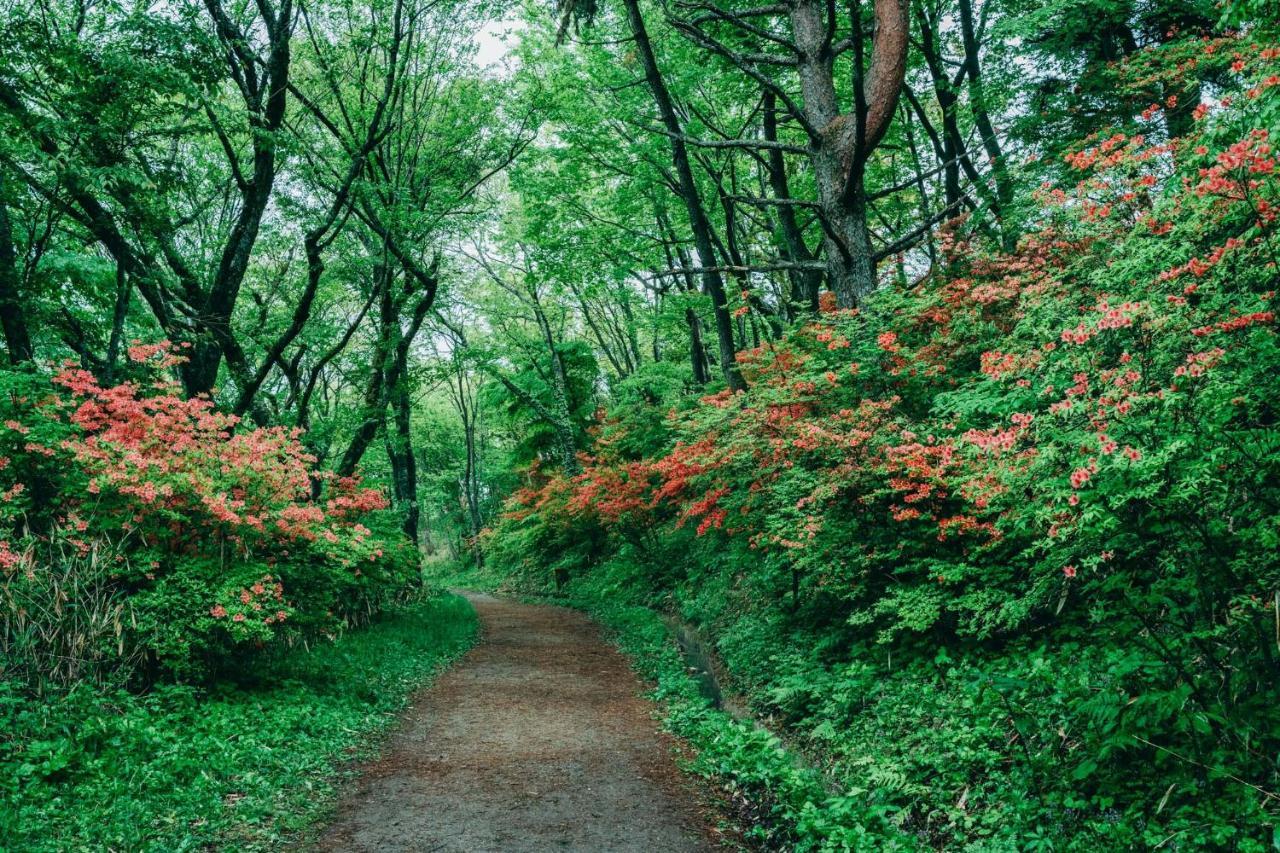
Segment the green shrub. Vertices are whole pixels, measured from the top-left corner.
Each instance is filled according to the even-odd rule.
[[[49,377],[32,368],[0,371],[0,537],[1,673],[20,675],[38,690],[46,678],[64,686],[84,677],[152,682],[161,677],[197,679],[239,667],[266,648],[333,636],[364,621],[420,583],[416,552],[401,534],[383,493],[316,470],[296,431],[274,428],[240,429],[236,417],[219,413],[206,398],[182,399],[163,370],[181,359],[160,346],[136,346],[133,380],[105,388],[86,371],[67,367]]]

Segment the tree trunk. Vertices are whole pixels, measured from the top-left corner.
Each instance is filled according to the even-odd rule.
[[[263,74],[258,104],[247,99],[249,123],[253,131],[252,173],[240,188],[240,207],[219,258],[217,269],[201,310],[204,334],[194,342],[192,359],[182,371],[188,394],[209,393],[216,384],[220,362],[225,356],[237,382],[243,385],[250,381],[250,369],[235,338],[231,323],[236,303],[271,195],[277,173],[277,135],[283,126],[286,113],[291,54],[290,48],[294,19],[292,0],[284,0],[275,15],[263,14],[269,48],[261,70]],[[205,5],[214,21],[220,40],[228,46],[227,59],[235,75],[243,63],[253,64],[254,58],[246,58],[244,44],[247,40],[217,0],[206,0]]]
[[[974,21],[972,0],[959,0],[962,38],[965,52],[965,71],[968,82],[970,106],[981,141],[991,166],[991,173],[995,189],[996,210],[1003,244],[1006,251],[1011,251],[1017,246],[1018,230],[1013,220],[1010,209],[1014,199],[1014,190],[1007,163],[987,107],[985,87],[981,75],[980,53],[981,47]]]
[[[551,425],[556,436],[563,468],[571,477],[581,471],[577,459],[576,437],[574,433],[569,398],[567,377],[562,358],[557,346],[549,323],[535,290],[530,288],[536,319],[541,331],[550,358],[553,396],[555,403],[555,416],[552,421]]]
[[[478,536],[483,528],[483,520],[479,504],[479,500],[477,476],[477,457],[475,439],[475,429],[473,421],[465,424],[465,443],[466,459],[464,475],[464,489],[468,515],[469,529],[472,536]]]
[[[855,105],[852,113],[842,113],[838,105],[833,67],[835,22],[827,20],[826,7],[815,0],[798,0],[790,8],[792,30],[800,55],[798,62],[804,116],[811,133],[810,152],[817,185],[819,206],[825,222],[824,247],[830,283],[839,308],[853,308],[876,286],[875,265],[867,219],[867,202],[863,178],[867,160],[886,132],[894,112],[905,75],[909,31],[903,0],[875,0],[876,30],[871,65],[863,82],[860,20],[854,18],[854,49]]]
[[[925,172],[912,128],[910,111],[904,108],[903,120],[908,150],[911,156],[916,189],[919,197],[919,214],[921,222],[927,221],[930,215],[931,207],[924,176]],[[938,260],[937,250],[934,242],[932,228],[925,235],[925,242],[931,266],[936,264]]]
[[[479,497],[479,462],[476,441],[478,413],[474,404],[474,393],[469,385],[462,360],[455,353],[452,364],[453,374],[450,384],[450,393],[464,433],[464,465],[459,484],[459,499],[465,514],[470,551],[478,567],[483,564],[483,550],[477,546],[477,538],[484,526]]]
[[[474,410],[469,418],[464,417],[465,452],[466,456],[463,483],[464,496],[468,515],[469,532],[474,543],[482,530],[484,524],[479,499],[478,472],[478,458],[475,434],[476,430]],[[472,549],[478,566],[483,563],[483,550],[473,545]]]
[[[694,382],[700,386],[705,385],[709,380],[707,367],[705,346],[702,339],[701,322],[695,311],[691,308],[686,308],[685,317],[689,329],[690,339],[690,353]]]
[[[387,436],[388,457],[392,468],[393,496],[402,513],[402,529],[417,547],[420,543],[420,509],[418,501],[416,458],[413,449],[411,423],[411,402],[407,383],[402,379],[392,390],[390,394],[394,428]]]
[[[33,358],[33,347],[20,294],[16,247],[13,240],[12,227],[8,212],[8,201],[4,194],[5,187],[4,178],[0,174],[0,321],[10,362],[15,365]]]
[[[963,197],[960,177],[962,166],[966,168],[966,173],[975,173],[960,132],[956,113],[958,100],[947,73],[945,64],[936,44],[935,23],[929,19],[927,12],[922,5],[919,9],[918,18],[921,36],[920,47],[930,74],[935,96],[941,115],[940,151],[938,155],[943,173],[944,203],[948,209],[957,209]],[[981,191],[981,186],[975,185],[975,189]]]
[[[639,6],[639,0],[624,0],[630,26],[649,86],[663,122],[668,132],[681,195],[687,211],[697,252],[704,271],[701,275],[704,290],[712,300],[719,350],[719,360],[722,372],[730,389],[736,391],[745,390],[747,386],[737,367],[732,321],[721,275],[715,271],[716,261],[710,226],[694,179],[681,125],[656,61]]]
[[[375,268],[373,286],[377,289],[379,306],[378,325],[379,332],[369,370],[368,379],[360,413],[361,419],[336,470],[339,475],[345,477],[352,476],[364,454],[377,436],[378,430],[385,422],[387,363],[391,355],[390,324],[396,322],[390,268],[381,264]]]
[[[783,202],[777,209],[779,242],[784,260],[795,263],[803,263],[815,260],[813,253],[809,250],[797,221],[794,207],[786,202],[791,200],[785,163],[782,151],[777,148],[771,148],[767,150],[768,178],[775,199]],[[818,270],[807,269],[803,270],[793,269],[788,271],[791,288],[791,301],[793,305],[804,305],[812,314],[818,311],[821,274]],[[778,142],[777,125],[776,95],[767,89],[764,93],[763,122],[764,140],[771,142]]]
[[[689,331],[690,347],[689,351],[694,382],[700,387],[709,382],[709,373],[705,345],[702,339],[701,320],[691,306],[685,309],[685,318]],[[658,229],[669,242],[665,242],[663,246],[668,268],[677,269],[676,260],[679,260],[679,269],[684,270],[691,268],[687,253],[678,244],[674,232],[660,206],[657,211]],[[691,273],[681,272],[677,281],[683,281],[685,292],[693,292],[696,290]],[[674,259],[672,252],[674,246]],[[655,349],[655,362],[657,357]]]
[[[117,369],[124,336],[124,328],[128,312],[131,290],[124,264],[117,261],[116,268],[116,290],[112,324],[105,361],[105,373],[108,383],[112,383]]]

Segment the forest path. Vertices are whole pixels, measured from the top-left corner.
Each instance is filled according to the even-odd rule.
[[[640,697],[641,686],[622,656],[604,642],[597,627],[581,613],[560,607],[528,605],[468,592],[481,621],[482,639],[458,664],[417,697],[378,760],[366,765],[317,845],[325,851],[410,851],[536,853],[543,851],[623,851],[653,853],[719,850],[694,792],[672,762],[673,741],[659,732],[649,704]]]

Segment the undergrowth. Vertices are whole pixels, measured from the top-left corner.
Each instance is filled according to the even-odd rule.
[[[32,700],[14,681],[0,681],[0,850],[53,851],[97,849],[174,851],[197,850],[273,850],[296,838],[332,808],[336,789],[349,762],[370,754],[407,699],[473,643],[477,626],[474,611],[462,597],[445,595],[391,608],[371,626],[311,649],[288,652],[231,682],[206,689],[166,683],[143,695],[79,684],[64,692]]]
[[[651,697],[662,705],[665,728],[693,747],[693,755],[683,769],[709,781],[722,793],[726,815],[752,848],[770,850],[815,849],[815,838],[842,844],[844,849],[908,850],[912,848],[887,821],[855,822],[844,819],[853,804],[832,787],[831,782],[764,727],[715,707],[690,674],[669,628],[657,610],[631,602],[621,589],[583,580],[557,596],[570,605],[585,610],[608,630],[614,643],[629,657],[637,673],[654,687]]]

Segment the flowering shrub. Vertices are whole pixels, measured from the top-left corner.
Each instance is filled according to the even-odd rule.
[[[19,372],[4,374],[0,391],[0,513],[10,534],[0,542],[0,565],[10,597],[47,584],[46,575],[65,570],[67,549],[78,559],[99,551],[111,554],[110,585],[123,601],[121,656],[142,650],[153,667],[182,673],[199,670],[239,648],[254,649],[308,634],[329,634],[366,617],[415,576],[412,561],[398,537],[377,535],[368,525],[394,530],[379,514],[388,504],[381,492],[315,472],[296,431],[279,428],[238,429],[238,418],[217,412],[206,399],[184,399],[160,371],[181,359],[166,345],[135,345],[129,350],[138,378],[103,388],[90,373],[68,365],[51,377]]]
[[[1280,719],[1273,698],[1280,605],[1280,399],[1277,312],[1280,182],[1270,126],[1280,53],[1225,39],[1246,94],[1197,109],[1193,135],[1155,143],[1140,133],[1103,133],[1068,152],[1063,170],[1075,186],[1041,188],[1045,217],[1012,253],[992,254],[950,231],[941,234],[945,259],[923,282],[879,294],[856,312],[828,312],[779,342],[741,356],[750,392],[709,396],[689,407],[661,401],[671,439],[659,452],[637,457],[623,453],[633,421],[613,415],[601,423],[599,443],[577,478],[534,472],[536,486],[514,494],[495,538],[519,541],[522,558],[535,564],[551,530],[595,530],[591,557],[561,570],[582,574],[611,556],[625,584],[657,596],[674,595],[727,633],[723,649],[766,708],[805,730],[832,766],[859,780],[865,752],[897,730],[912,784],[867,792],[864,805],[939,847],[1000,831],[1025,840],[1030,827],[1080,840],[1084,849],[1156,846],[1176,836],[1187,849],[1263,849],[1278,818]],[[961,703],[980,729],[955,734],[938,767],[923,767],[919,750],[950,713],[919,698],[920,683]],[[993,774],[1036,797],[1014,821],[997,798],[982,802]],[[877,703],[907,692],[885,680],[912,671],[916,706],[880,714]],[[780,651],[796,636],[822,651],[801,661]],[[955,788],[929,789],[934,774]],[[966,650],[958,663],[943,650]]]

